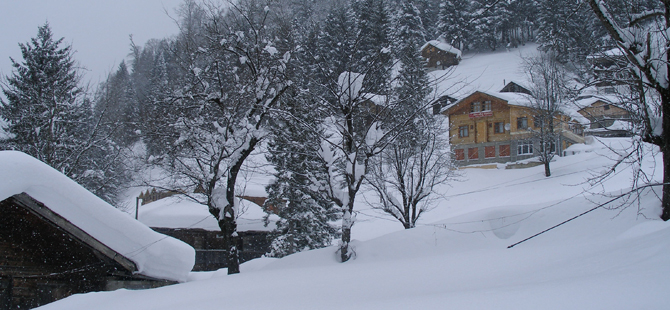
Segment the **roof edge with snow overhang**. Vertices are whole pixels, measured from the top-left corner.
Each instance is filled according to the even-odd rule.
[[[12,199],[31,211],[59,226],[83,242],[120,264],[125,268],[134,273],[156,279],[185,282],[195,262],[195,252],[192,247],[176,239],[157,233],[125,213],[110,205],[61,173],[29,155],[15,151],[0,151],[0,175],[4,176],[0,184],[0,201]]]

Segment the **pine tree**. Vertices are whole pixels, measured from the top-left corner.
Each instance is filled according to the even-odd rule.
[[[269,162],[273,164],[276,172],[272,183],[267,186],[268,198],[265,205],[267,213],[274,212],[281,218],[277,223],[277,236],[272,243],[270,255],[274,257],[281,257],[304,250],[320,248],[330,245],[338,229],[331,223],[338,219],[341,211],[332,203],[327,194],[327,172],[326,163],[317,155],[319,146],[313,142],[319,140],[320,132],[316,132],[307,127],[315,127],[319,116],[309,109],[309,104],[301,104],[302,99],[308,99],[303,97],[295,101],[289,115],[301,115],[302,121],[296,121],[290,116],[284,120],[279,120],[282,130],[275,132],[269,145],[267,158]]]
[[[79,144],[85,137],[85,125],[90,123],[91,112],[89,102],[83,99],[84,91],[79,86],[80,77],[76,69],[70,45],[61,47],[63,38],[54,41],[50,26],[46,24],[38,28],[38,36],[25,44],[19,44],[24,62],[20,63],[11,58],[12,65],[15,70],[12,75],[7,77],[7,88],[3,87],[3,91],[8,101],[1,104],[0,115],[9,123],[4,130],[12,136],[5,143],[5,147],[22,151],[69,175],[77,173],[77,166],[72,162]]]
[[[124,174],[122,167],[118,165],[119,151],[109,139],[100,125],[99,119],[94,119],[91,104],[80,85],[80,77],[69,45],[62,46],[63,38],[55,40],[48,24],[39,27],[37,36],[25,44],[19,44],[24,61],[20,63],[12,59],[12,64],[15,69],[12,75],[7,77],[7,86],[2,88],[7,100],[0,105],[0,117],[6,120],[8,124],[2,129],[10,135],[9,139],[0,142],[3,149],[10,149],[22,151],[42,161],[65,174],[107,201],[113,203]]]
[[[463,0],[444,0],[439,4],[438,25],[439,35],[448,43],[462,50],[466,49],[468,43],[470,43],[470,35],[472,30],[470,27],[471,21],[471,17],[469,1]]]

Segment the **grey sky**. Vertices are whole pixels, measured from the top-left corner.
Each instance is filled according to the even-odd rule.
[[[127,56],[130,50],[129,36],[131,33],[136,44],[143,45],[148,39],[166,37],[177,33],[177,27],[164,11],[175,17],[175,9],[183,0],[0,0],[0,75],[5,76],[12,72],[10,57],[18,61],[22,60],[18,43],[25,43],[37,34],[37,27],[48,21],[56,38],[64,37],[66,43],[71,44],[76,52],[74,57],[85,69],[85,80],[90,81],[94,87]]]

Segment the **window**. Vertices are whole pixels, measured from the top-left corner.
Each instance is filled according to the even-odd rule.
[[[603,109],[605,110],[609,110],[610,109],[610,105],[609,104],[605,104],[604,106],[603,104]]]
[[[474,102],[472,103],[471,104],[471,113],[480,112],[482,111],[481,103],[479,102]]]
[[[485,149],[485,158],[490,158],[495,157],[495,146],[486,146]]]
[[[543,122],[542,123],[542,118],[538,116],[534,116],[533,118],[533,122],[534,128],[540,128],[542,126]]]
[[[504,133],[505,131],[504,126],[504,122],[497,122],[495,123],[494,124],[494,133]]]
[[[502,157],[509,157],[510,155],[510,145],[500,145],[499,148],[499,156]]]
[[[521,130],[523,129],[527,129],[528,127],[528,121],[527,117],[520,117],[518,118],[517,119],[517,129]]]
[[[491,105],[491,101],[485,101],[483,102],[482,111],[491,111],[492,109]]]
[[[473,160],[475,160],[479,158],[478,149],[477,147],[473,148],[468,148],[468,159]]]
[[[457,160],[464,160],[465,158],[465,154],[464,149],[456,149],[454,152],[456,161]]]
[[[470,136],[469,135],[469,130],[467,125],[465,126],[459,126],[459,137],[461,138]]]
[[[522,155],[533,154],[533,142],[529,140],[525,140],[527,141],[518,141],[517,150],[517,155]]]
[[[554,141],[546,141],[543,146],[541,143],[540,146],[540,152],[544,152],[544,145],[548,145],[549,153],[555,153],[556,151],[556,143],[555,145]]]

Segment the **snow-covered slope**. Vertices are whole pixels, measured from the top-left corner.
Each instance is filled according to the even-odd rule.
[[[135,263],[140,274],[156,278],[185,282],[195,262],[195,252],[192,247],[176,239],[157,233],[139,222],[100,199],[66,176],[38,160],[23,153],[14,151],[0,151],[0,201],[17,194],[26,193],[91,236]]]
[[[438,95],[448,95],[457,99],[461,99],[475,91],[492,92],[498,92],[509,82],[514,81],[518,83],[525,84],[527,78],[523,68],[524,58],[532,57],[538,55],[537,44],[529,43],[518,48],[506,49],[502,49],[492,52],[475,52],[465,53],[462,57],[462,61],[456,66],[451,67],[445,70],[437,70],[430,73],[434,80],[439,81],[437,92]]]
[[[575,150],[576,155],[559,158],[552,164],[553,177],[543,177],[543,167],[511,170],[501,169],[466,169],[461,182],[455,182],[438,208],[427,214],[421,225],[413,230],[402,230],[400,224],[383,219],[373,213],[354,226],[354,239],[370,230],[394,223],[396,230],[376,238],[352,242],[356,258],[346,263],[337,263],[336,247],[305,252],[279,259],[262,258],[243,264],[241,274],[227,277],[221,272],[193,276],[197,281],[146,291],[120,291],[79,295],[48,305],[43,309],[225,309],[562,309],[667,309],[666,298],[670,285],[670,225],[657,219],[660,203],[653,193],[644,193],[640,203],[623,210],[599,209],[510,249],[508,246],[590,209],[607,198],[597,193],[617,193],[629,184],[630,169],[623,169],[601,186],[594,187],[583,181],[595,173],[602,172],[616,155],[606,147],[622,147],[630,143],[625,139],[605,139],[604,145],[597,141]],[[661,159],[650,155],[642,166],[659,178],[657,163]]]

